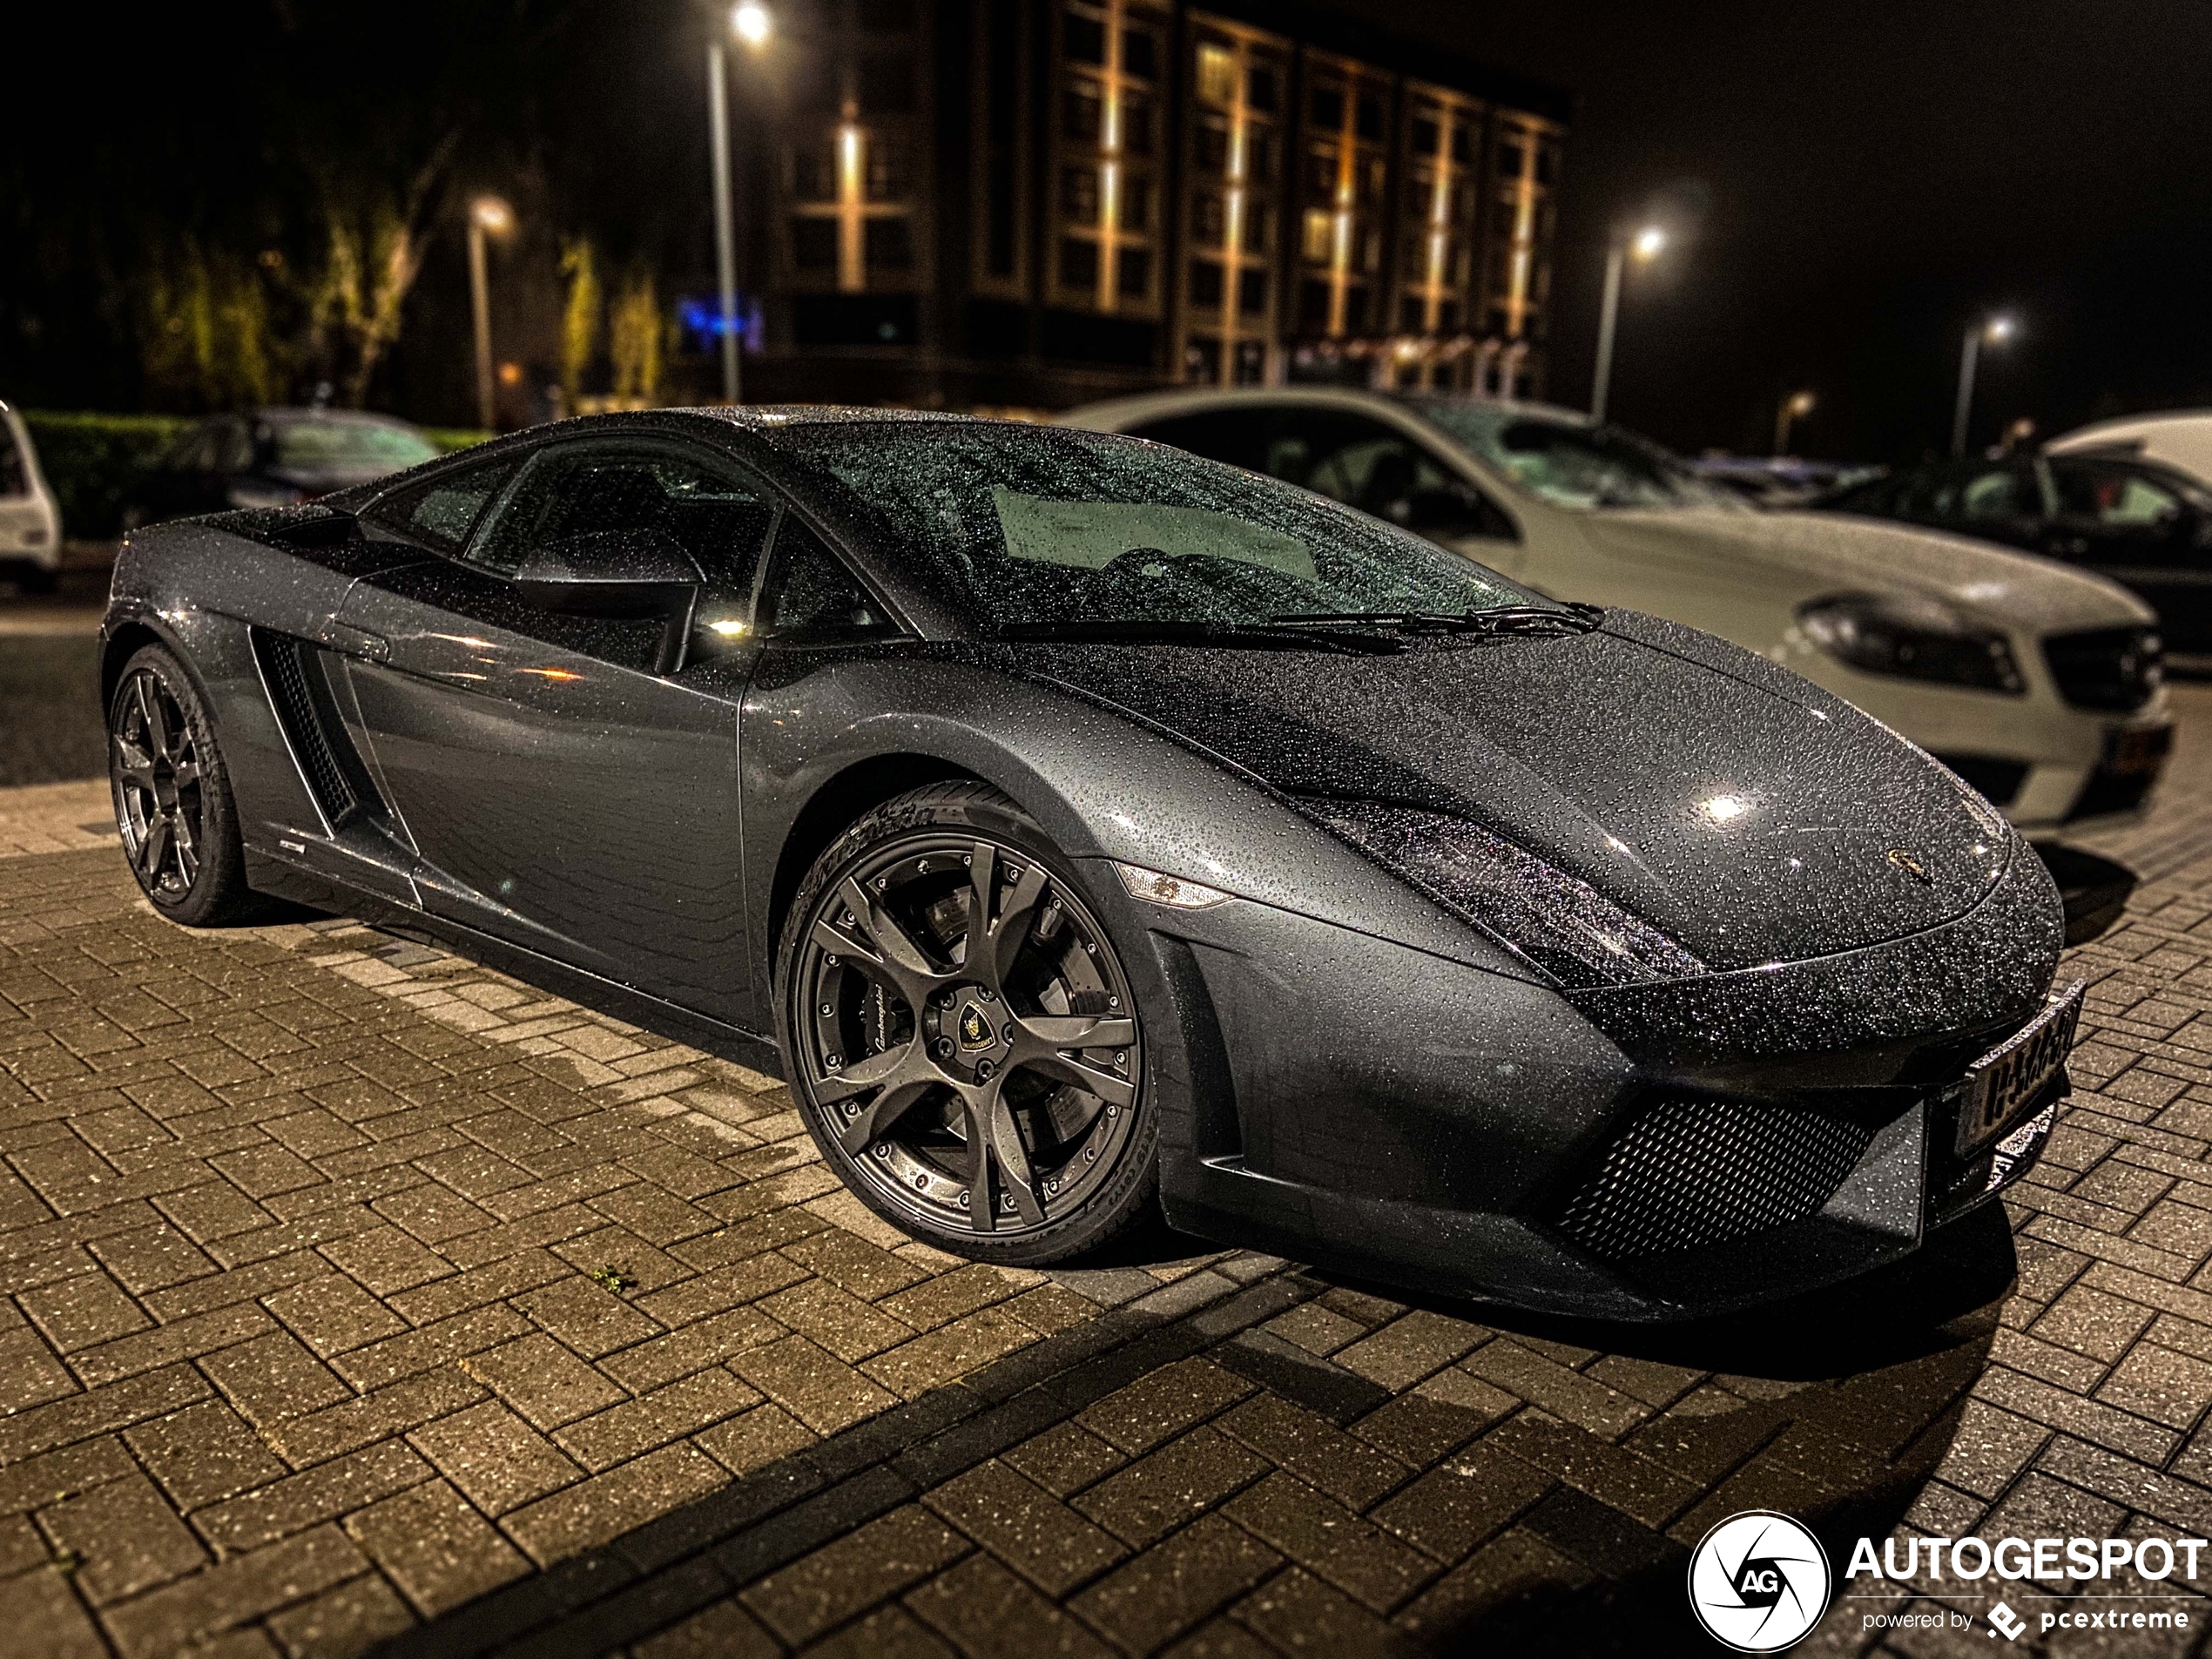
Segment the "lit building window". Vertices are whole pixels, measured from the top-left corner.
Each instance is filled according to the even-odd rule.
[[[1184,263],[1180,360],[1186,381],[1233,383],[1264,381],[1278,331],[1274,313],[1273,228],[1279,220],[1278,90],[1289,78],[1289,44],[1278,37],[1212,16],[1193,13],[1190,76],[1197,105],[1187,120],[1186,185],[1193,243]]]
[[[1169,13],[1155,0],[1066,0],[1058,11],[1057,98],[1061,114],[1054,137],[1061,185],[1056,204],[1058,256],[1052,275],[1055,301],[1105,314],[1157,316],[1155,162],[1158,111],[1157,94]]]

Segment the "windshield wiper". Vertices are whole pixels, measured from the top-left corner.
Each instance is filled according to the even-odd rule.
[[[1000,637],[1009,639],[1175,643],[1279,649],[1318,650],[1356,655],[1398,654],[1407,649],[1401,639],[1365,632],[1267,624],[1229,624],[1183,620],[1103,619],[1005,624],[999,630]]]
[[[1294,613],[1270,617],[1268,626],[1286,629],[1367,627],[1403,633],[1440,633],[1479,635],[1584,633],[1596,627],[1603,614],[1602,608],[1577,604],[1556,605],[1512,605],[1466,613],[1421,611],[1317,613]]]

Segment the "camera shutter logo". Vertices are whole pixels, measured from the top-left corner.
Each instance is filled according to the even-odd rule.
[[[1709,1634],[1727,1646],[1750,1654],[1777,1652],[1795,1643],[1812,1629],[1829,1606],[1833,1584],[1828,1560],[1817,1539],[1798,1521],[1774,1512],[1750,1511],[1730,1517],[1709,1530],[1692,1554],[1687,1583],[1692,1610]]]

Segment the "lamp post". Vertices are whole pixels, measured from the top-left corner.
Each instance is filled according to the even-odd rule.
[[[725,401],[733,405],[741,401],[740,345],[737,327],[736,216],[727,105],[727,53],[718,32],[708,43],[709,113],[715,209],[718,297],[718,319]],[[745,0],[729,13],[729,30],[743,45],[756,51],[765,44],[773,30],[768,11],[752,0]]]
[[[1980,345],[2002,345],[2017,332],[2017,321],[2008,314],[1992,314],[1966,329],[1962,351],[1950,452],[1954,459],[1964,456]]]
[[[1787,454],[1790,428],[1792,422],[1811,414],[1817,404],[1814,394],[1807,389],[1790,395],[1782,400],[1777,408],[1773,454],[1778,458]]]
[[[1616,238],[1608,247],[1602,296],[1596,362],[1590,409],[1594,421],[1605,419],[1621,287],[1625,263],[1631,255],[1641,262],[1648,262],[1663,251],[1668,239],[1664,231],[1657,226],[1646,226],[1627,241]]]
[[[496,196],[483,195],[472,200],[468,213],[468,258],[472,298],[475,375],[479,423],[483,429],[492,429],[496,420],[495,395],[489,323],[485,240],[487,234],[503,237],[513,228],[514,216],[508,204]]]

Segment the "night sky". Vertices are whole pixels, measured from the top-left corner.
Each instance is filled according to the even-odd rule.
[[[2048,436],[2100,415],[2212,403],[2212,10],[2202,0],[1876,5],[1487,0],[1480,7],[1412,0],[1364,0],[1345,10],[1577,91],[1581,103],[1567,151],[1550,395],[1580,407],[1588,397],[1606,229],[1644,202],[1694,179],[1710,200],[1695,243],[1632,277],[1616,351],[1612,414],[1680,448],[1769,447],[1777,398],[1810,387],[1822,401],[1793,447],[1816,454],[1898,461],[1946,444],[1962,328],[1979,307],[2016,307],[2025,332],[2007,348],[1985,354],[1973,434],[1979,444],[2023,415]]]
[[[1821,400],[1797,445],[1810,453],[1896,462],[1945,444],[1961,330],[1978,308],[2015,307],[2024,333],[1985,361],[1975,441],[2027,415],[2048,435],[2099,415],[2212,401],[2212,5],[2202,0],[1894,6],[1533,0],[1325,0],[1367,21],[1575,91],[1581,109],[1568,140],[1554,297],[1551,395],[1578,406],[1588,397],[1605,235],[1656,197],[1703,196],[1702,219],[1658,265],[1633,273],[1619,343],[1612,412],[1679,448],[1766,447],[1777,398],[1802,386]],[[516,155],[497,138],[531,122],[560,211],[622,247],[659,246],[676,283],[705,255],[706,196],[695,12],[685,0],[390,1],[377,9],[337,8],[358,41],[300,64],[266,48],[268,17],[292,0],[212,0],[201,9],[123,3],[60,13],[17,106],[11,154],[1,159],[0,307],[9,306],[10,258],[44,246],[49,289],[74,281],[63,221],[88,202],[128,214],[135,199],[185,206],[209,236],[251,235],[253,180],[267,167],[271,78],[304,84],[334,125],[403,82],[435,82],[426,50],[486,107],[455,188],[504,187]],[[526,12],[560,17],[517,86],[473,21]],[[434,251],[419,291],[433,311],[462,304],[456,239]],[[45,364],[93,361],[99,341],[48,333]],[[12,393],[67,408],[76,388],[55,384]],[[110,253],[110,280],[128,280],[126,254]]]

